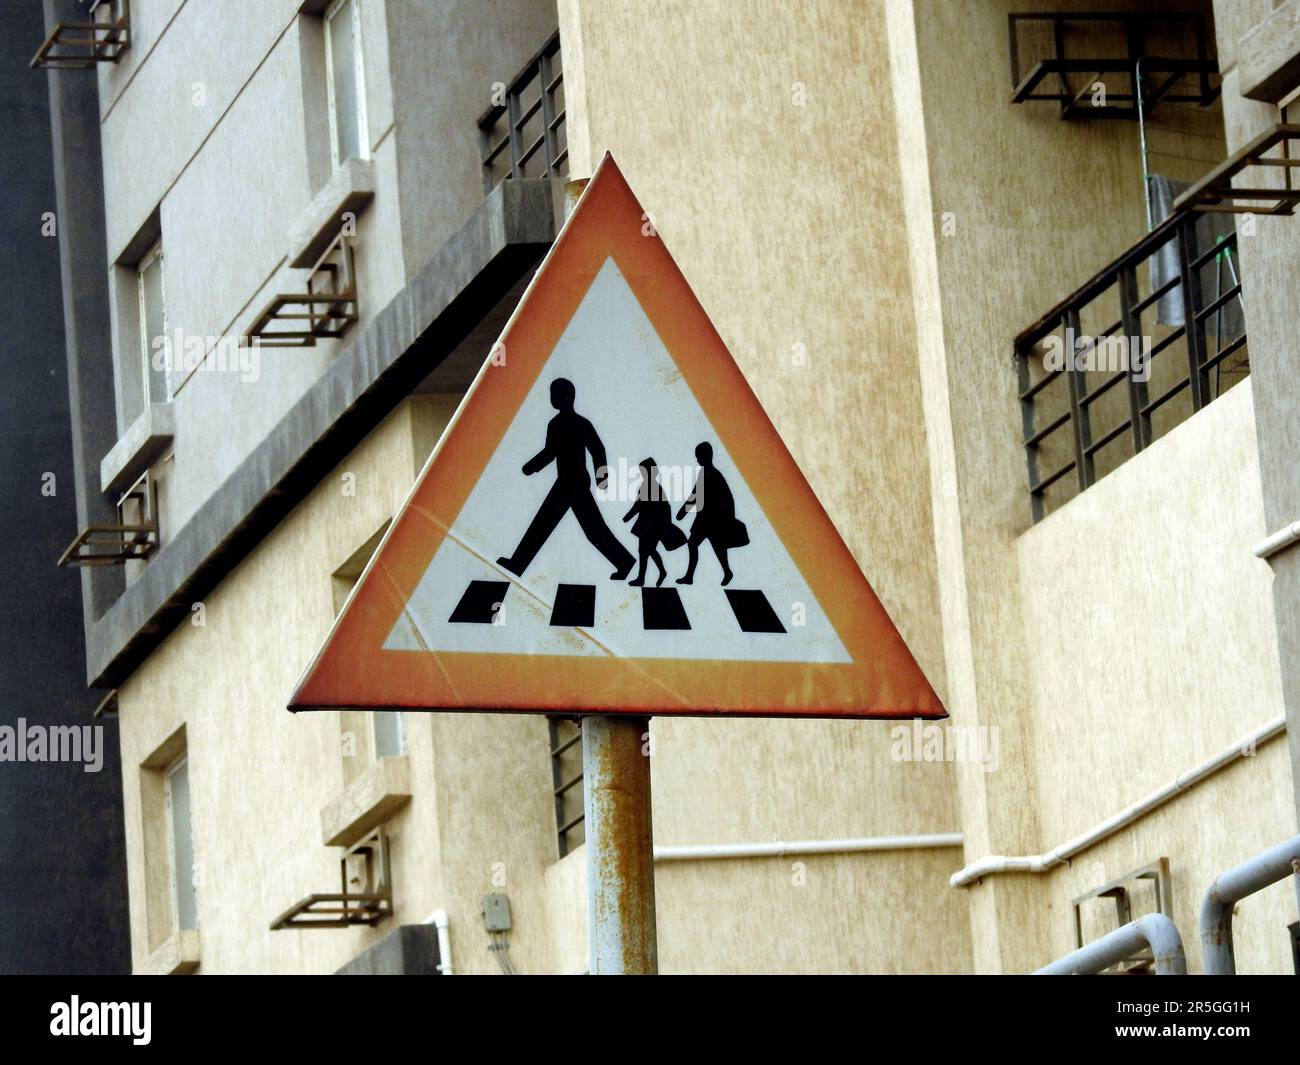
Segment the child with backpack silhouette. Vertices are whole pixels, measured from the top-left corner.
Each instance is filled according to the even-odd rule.
[[[666,578],[666,569],[658,551],[660,543],[669,551],[676,550],[686,543],[686,535],[673,523],[671,507],[668,501],[662,498],[657,467],[653,458],[646,458],[640,464],[641,479],[636,500],[623,518],[624,523],[634,520],[631,531],[638,541],[639,569],[637,576],[628,583],[637,587],[644,586],[648,562],[652,560],[660,573],[655,587],[661,586]]]

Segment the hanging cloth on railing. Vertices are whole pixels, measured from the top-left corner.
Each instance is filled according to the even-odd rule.
[[[1200,267],[1201,307],[1207,306],[1238,282],[1240,271],[1235,249],[1229,246]],[[1225,213],[1201,213],[1194,226],[1196,247],[1188,250],[1192,261],[1234,232],[1233,215]],[[1190,184],[1153,173],[1148,182],[1152,222],[1157,225],[1172,214],[1173,203]],[[1235,297],[1204,321],[1206,332],[1221,343],[1235,338],[1245,332],[1241,300]],[[1179,277],[1178,240],[1168,240],[1150,259],[1150,282],[1152,291]],[[1175,285],[1157,302],[1157,324],[1181,327],[1186,323],[1181,285]]]

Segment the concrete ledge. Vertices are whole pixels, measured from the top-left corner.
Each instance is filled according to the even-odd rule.
[[[287,514],[449,355],[548,250],[556,232],[550,179],[504,180],[446,244],[364,330],[356,330],[336,360],[232,474],[154,554],[143,572],[91,626],[87,641],[87,679],[91,687],[117,687],[189,613],[190,604],[203,599]]]
[[[1268,103],[1278,103],[1300,84],[1300,0],[1287,0],[1240,39],[1237,46],[1237,59],[1241,94],[1247,98]]]
[[[101,491],[113,497],[130,488],[143,472],[160,458],[173,441],[175,432],[174,409],[172,403],[150,403],[102,460],[100,467]]]
[[[349,847],[363,838],[372,830],[388,821],[394,814],[409,802],[411,797],[409,763],[406,757],[386,757],[379,759],[321,810],[322,840],[328,846]]]
[[[337,970],[335,975],[441,975],[439,968],[440,960],[436,927],[432,925],[406,925],[400,926]]]
[[[289,230],[289,265],[294,268],[311,268],[343,225],[343,217],[347,212],[357,216],[375,196],[372,163],[352,158],[335,170],[330,180]]]
[[[135,971],[135,975],[157,976],[174,975],[190,975],[199,968],[201,943],[199,931],[178,931],[152,953],[142,966]]]

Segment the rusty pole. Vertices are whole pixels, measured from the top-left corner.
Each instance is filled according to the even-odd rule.
[[[591,975],[656,975],[657,958],[651,805],[650,759],[647,753],[649,718],[593,715],[582,719],[589,953]]]
[[[643,750],[649,736],[649,718],[595,715],[582,719],[584,820],[587,880],[589,971],[592,975],[656,975],[657,957],[651,807],[650,758]],[[564,217],[571,215],[589,179],[579,178],[565,182]]]

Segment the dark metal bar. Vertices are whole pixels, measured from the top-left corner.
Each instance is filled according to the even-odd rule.
[[[543,135],[546,147],[545,154],[546,176],[554,176],[555,160],[558,149],[554,125],[555,119],[552,80],[552,56],[544,54],[540,59],[541,101],[543,124]]]
[[[1147,399],[1146,380],[1139,379],[1138,372],[1134,367],[1134,356],[1135,344],[1140,351],[1144,338],[1141,329],[1140,311],[1136,311],[1138,288],[1135,265],[1128,265],[1119,272],[1119,294],[1124,334],[1127,338],[1128,367],[1125,377],[1128,382],[1130,415],[1135,453],[1142,451],[1150,439],[1150,421],[1141,414]],[[1149,373],[1149,360],[1143,363]]]
[[[1164,295],[1177,286],[1179,282],[1177,278],[1172,278],[1137,303],[1133,305],[1133,312],[1140,315],[1142,311],[1154,304]]]
[[[1179,382],[1163,393],[1156,399],[1147,403],[1141,410],[1142,414],[1147,415],[1151,414],[1166,402],[1188,387],[1190,382],[1189,378],[1182,378]]]
[[[519,163],[521,176],[523,172],[523,168],[536,152],[540,148],[544,145],[546,137],[545,132],[536,138],[521,154]]]
[[[1035,437],[1035,413],[1032,398],[1036,390],[1029,385],[1029,360],[1026,353],[1018,349],[1014,352],[1020,389],[1020,403],[1022,426],[1022,436],[1025,440],[1028,483],[1032,486],[1038,480],[1037,457],[1037,443],[1041,436]],[[1036,522],[1042,519],[1043,502],[1040,495],[1031,492],[1031,521]]]
[[[1052,330],[1071,306],[1081,307],[1091,302],[1114,283],[1116,273],[1126,265],[1138,265],[1171,239],[1176,239],[1180,220],[1176,212],[1163,221],[1115,260],[1108,264],[1077,289],[1061,300],[1036,321],[1016,336],[1014,343],[1018,349],[1023,349],[1036,342]]]
[[[1196,317],[1198,322],[1203,321],[1222,307],[1231,300],[1238,297],[1243,289],[1239,281],[1211,302],[1198,311]]]
[[[1048,425],[1023,440],[1024,445],[1029,448],[1033,448],[1048,436],[1065,425],[1070,420],[1071,414],[1067,411],[1051,421]],[[1034,479],[1031,472],[1031,481]]]
[[[1177,341],[1183,338],[1185,331],[1185,327],[1179,326],[1173,329],[1169,334],[1153,345],[1149,353],[1149,357],[1153,359],[1158,354]]]
[[[1206,403],[1207,382],[1201,366],[1204,360],[1205,337],[1203,324],[1198,318],[1196,309],[1201,300],[1201,290],[1199,273],[1191,268],[1192,255],[1195,239],[1195,216],[1183,215],[1180,220],[1178,254],[1180,278],[1182,285],[1185,326],[1192,401],[1194,411],[1202,408]]]
[[[522,177],[520,154],[521,150],[521,138],[518,124],[519,108],[519,96],[512,92],[507,98],[507,110],[509,125],[507,134],[510,147],[510,167],[507,177],[516,178]]]
[[[1105,394],[1127,376],[1127,369],[1115,373],[1105,381],[1102,385],[1081,397],[1081,404],[1086,407]]]
[[[1086,406],[1081,402],[1086,392],[1086,372],[1075,368],[1075,347],[1080,330],[1080,320],[1077,308],[1070,308],[1065,317],[1068,343],[1067,352],[1068,363],[1065,371],[1069,390],[1069,400],[1074,429],[1076,467],[1080,492],[1090,486],[1093,480],[1093,465],[1089,448],[1091,442],[1089,417]]]
[[[1031,399],[1061,375],[1064,371],[1053,370],[1045,372],[1043,377],[1038,381],[1026,387],[1020,392],[1019,397],[1022,401]],[[1023,361],[1026,356],[1019,356]]]
[[[1202,365],[1207,371],[1216,367],[1225,359],[1246,343],[1248,337],[1243,333],[1224,347],[1217,350],[1215,355],[1206,360]]]
[[[563,795],[574,786],[582,781],[583,775],[581,772],[558,786],[555,790],[555,795]]]
[[[1089,445],[1088,454],[1090,458],[1111,442],[1124,433],[1132,425],[1131,420],[1126,419],[1110,430],[1100,438]]]
[[[1039,495],[1067,473],[1076,468],[1075,460],[1071,460],[1050,475],[1038,482],[1031,482],[1031,493]]]
[[[557,757],[573,747],[581,740],[581,734],[579,730],[570,738],[551,751],[552,757]]]
[[[563,859],[568,853],[566,833],[568,827],[564,825],[564,801],[562,788],[560,756],[573,745],[574,741],[581,738],[580,731],[565,744],[561,745],[558,741],[558,719],[548,715],[547,719],[554,799],[554,804],[557,833],[558,856]]]

